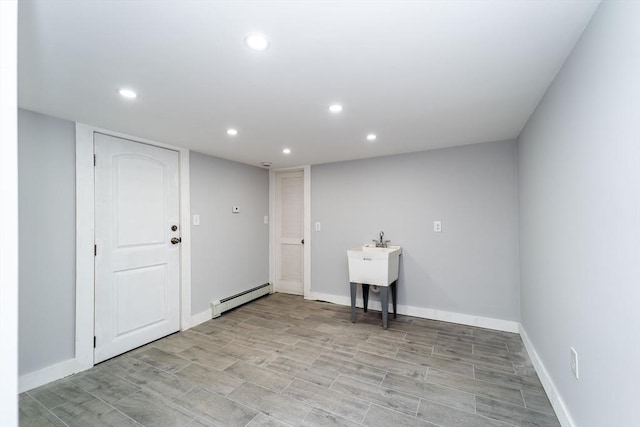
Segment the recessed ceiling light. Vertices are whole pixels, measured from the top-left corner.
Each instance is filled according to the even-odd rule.
[[[228,130],[227,128],[227,134],[231,136],[235,136],[239,133],[238,132],[237,130],[233,128],[229,128]]]
[[[329,106],[329,111],[333,113],[340,113],[343,109],[342,105],[338,104],[333,104]]]
[[[264,51],[268,49],[270,45],[268,38],[264,34],[258,33],[250,33],[245,36],[244,42],[246,46],[250,49],[256,51]]]
[[[291,152],[292,151],[288,148],[286,148],[281,151],[285,154],[290,154]]]
[[[126,98],[133,99],[137,98],[137,93],[134,91],[130,89],[126,89],[124,88],[119,90],[119,94],[124,97]]]
[[[375,134],[371,133],[366,136],[366,138],[368,141],[372,141],[376,140],[377,136]]]

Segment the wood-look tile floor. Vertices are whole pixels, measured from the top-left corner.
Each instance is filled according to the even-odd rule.
[[[358,310],[357,323],[350,323],[350,308],[327,303],[305,301],[300,297],[274,293],[186,331],[172,335],[100,364],[91,369],[22,394],[19,406],[21,426],[347,426],[462,426],[467,427],[560,426],[518,335],[405,316],[390,320],[388,330],[381,329],[380,312]]]

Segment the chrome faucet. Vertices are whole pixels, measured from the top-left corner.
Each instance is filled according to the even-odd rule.
[[[379,240],[372,239],[374,240],[371,241],[375,242],[376,247],[385,248],[387,248],[387,244],[391,241],[389,240],[383,240],[384,235],[384,231],[380,231],[379,238]]]

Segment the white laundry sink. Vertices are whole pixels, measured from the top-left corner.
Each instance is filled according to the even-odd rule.
[[[388,286],[398,279],[399,257],[402,251],[401,246],[375,247],[361,246],[347,250],[349,271],[349,281],[352,283],[357,283],[381,286]]]

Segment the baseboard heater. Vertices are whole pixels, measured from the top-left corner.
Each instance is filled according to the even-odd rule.
[[[217,318],[224,312],[256,299],[267,294],[273,293],[273,285],[270,283],[266,283],[256,287],[240,293],[233,296],[211,302],[212,318]]]

